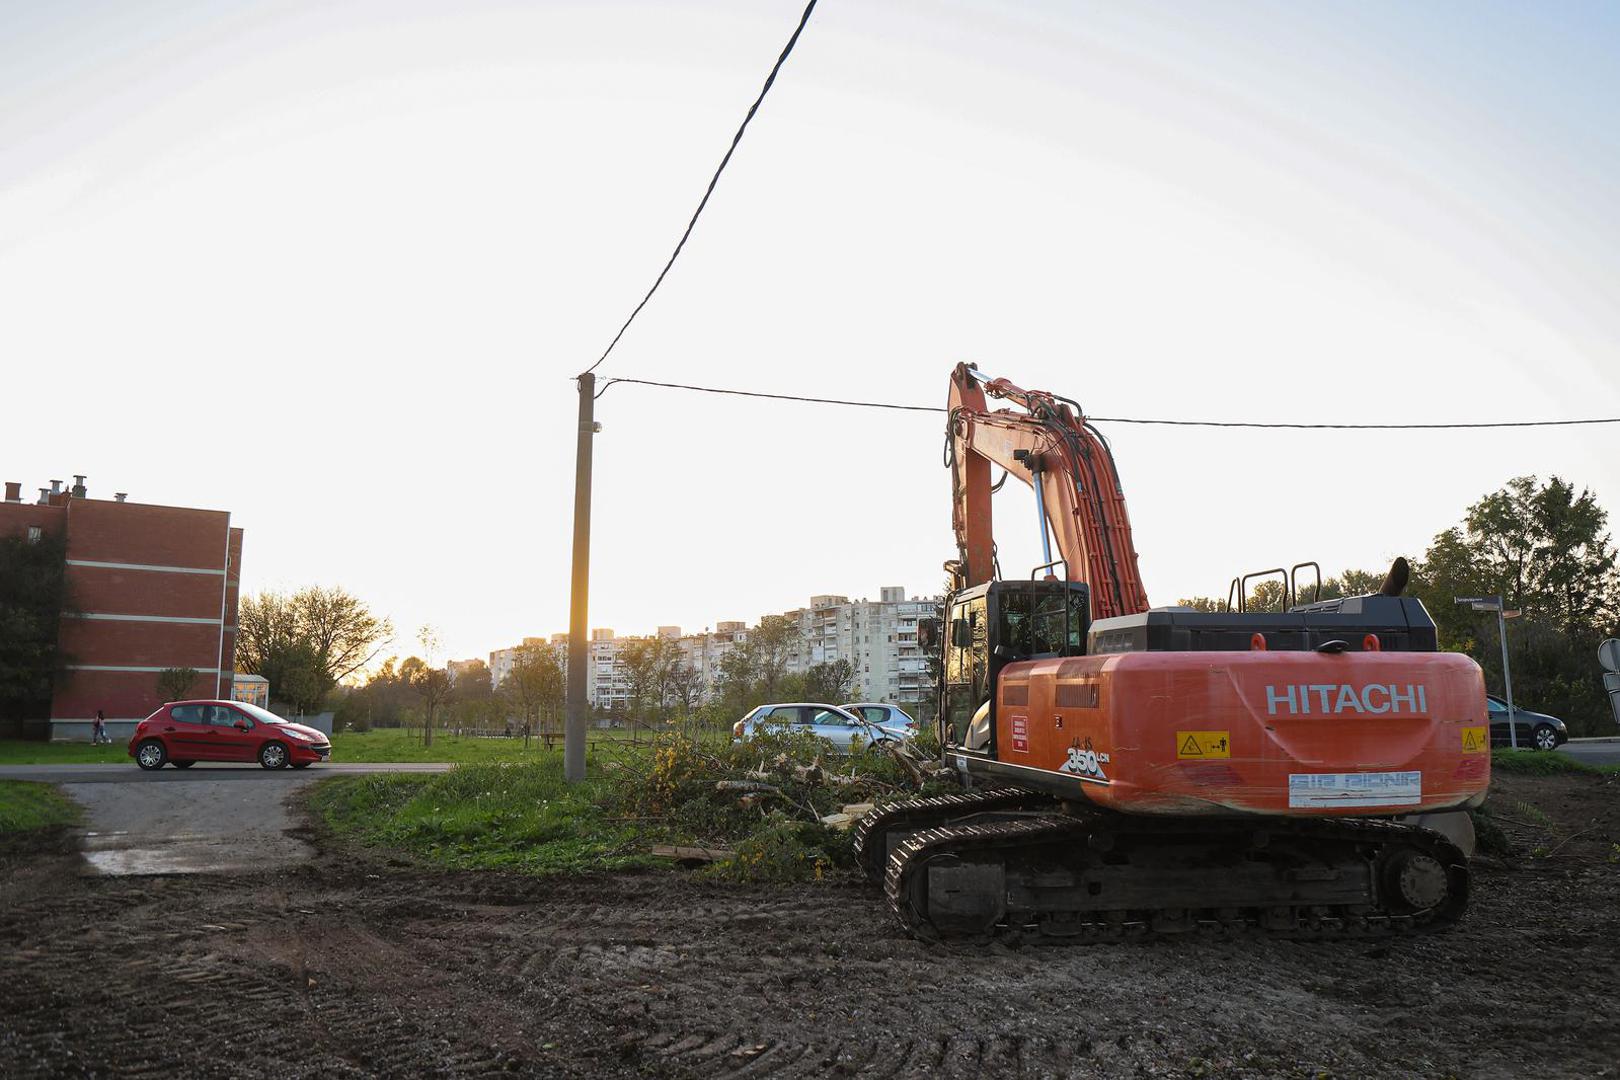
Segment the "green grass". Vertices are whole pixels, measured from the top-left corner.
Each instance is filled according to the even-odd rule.
[[[331,778],[316,785],[310,798],[313,809],[335,835],[361,844],[392,849],[450,868],[511,870],[539,874],[625,869],[654,862],[640,850],[636,833],[626,823],[613,821],[601,806],[602,782],[595,778],[577,786],[564,783],[560,751],[533,762],[464,764],[446,773],[431,775],[372,775]]]
[[[650,851],[659,843],[732,850],[735,856],[709,866],[706,873],[741,881],[845,881],[855,872],[849,831],[834,830],[820,820],[848,803],[904,797],[909,791],[906,768],[882,750],[837,755],[809,732],[767,732],[743,744],[732,744],[728,733],[708,730],[692,734],[668,733],[653,743],[603,737],[591,748],[587,782],[569,786],[562,779],[562,753],[533,750],[525,761],[460,763],[448,773],[342,776],[317,783],[309,795],[312,810],[334,836],[446,868],[513,870],[541,875],[670,865]],[[403,760],[437,751],[523,753],[506,740],[438,737],[429,752],[402,732],[385,731],[342,736],[334,747],[334,760],[344,760],[344,742],[383,760]]]
[[[562,740],[558,737],[549,751],[541,739],[531,737],[527,751],[522,738],[455,736],[445,732],[436,732],[431,747],[423,747],[420,733],[397,729],[379,729],[366,732],[344,732],[333,736],[333,762],[437,762],[441,763],[542,762],[562,756]],[[96,746],[88,743],[0,739],[0,765],[45,764],[130,763],[126,740],[120,739],[113,744]],[[620,745],[631,743],[630,731],[593,729],[587,735],[592,748],[602,744]],[[642,730],[638,742],[649,745],[653,736]]]
[[[1591,765],[1564,753],[1527,750],[1495,749],[1492,753],[1491,765],[1493,770],[1503,773],[1527,775],[1550,775],[1571,773],[1584,774],[1620,774],[1620,765]]]
[[[554,738],[552,749],[547,750],[541,738],[531,737],[526,751],[523,738],[455,736],[445,732],[435,732],[431,746],[423,747],[420,732],[401,729],[375,729],[365,732],[341,732],[332,737],[334,762],[410,762],[473,763],[520,762],[541,763],[562,757],[562,738]],[[599,746],[629,746],[632,741],[632,732],[624,729],[593,729],[588,731],[588,745],[593,752]],[[649,746],[654,736],[644,729],[636,741],[645,746]]]
[[[24,832],[71,824],[78,819],[79,808],[52,785],[25,781],[0,781],[0,834]]]
[[[111,745],[95,745],[77,742],[52,742],[33,740],[0,739],[0,765],[45,764],[130,763],[132,759],[127,755],[127,740],[117,740]]]

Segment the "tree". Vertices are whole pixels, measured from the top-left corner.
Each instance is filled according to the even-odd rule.
[[[784,675],[794,647],[799,644],[801,637],[798,622],[786,616],[765,616],[749,635],[748,643],[753,651],[761,690],[767,699],[773,698]]]
[[[309,586],[289,595],[270,590],[243,598],[238,611],[237,668],[268,678],[274,698],[293,704],[298,712],[314,712],[335,685],[372,662],[394,632],[389,620],[375,616],[362,601],[336,587]]]
[[[0,720],[41,720],[49,716],[53,687],[66,658],[58,648],[59,620],[71,607],[66,576],[65,543],[58,535],[46,534],[33,541],[18,537],[0,537]]]
[[[373,727],[400,727],[403,719],[406,703],[415,696],[398,670],[398,657],[390,657],[372,671],[364,684],[345,693],[339,699],[336,720],[346,729],[367,730]]]
[[[720,702],[725,712],[740,716],[765,700],[757,676],[758,667],[754,650],[748,641],[735,643],[720,659],[717,684]]]
[[[555,650],[545,646],[526,646],[520,648],[514,657],[512,669],[501,685],[501,692],[520,714],[523,723],[533,730],[545,731],[549,748],[551,723],[560,713],[565,701],[565,673],[561,659]]]
[[[423,704],[423,746],[431,746],[434,720],[438,709],[444,704],[451,694],[451,684],[448,673],[437,661],[442,649],[438,632],[431,625],[423,625],[418,632],[418,641],[428,659],[423,661],[411,656],[402,667],[402,674],[408,666],[407,682]]]
[[[1420,598],[1436,621],[1442,648],[1469,653],[1485,670],[1488,684],[1499,687],[1504,682],[1494,620],[1455,603],[1456,597],[1501,594],[1506,607],[1522,614],[1506,623],[1516,702],[1563,717],[1576,735],[1608,729],[1608,705],[1592,659],[1601,640],[1620,631],[1620,574],[1604,511],[1593,494],[1554,476],[1544,484],[1534,477],[1517,477],[1469,507],[1462,523],[1439,533],[1413,572],[1409,591]]]
[[[835,661],[813,665],[805,672],[803,697],[808,701],[837,704],[847,701],[851,696],[856,672],[853,664],[848,659],[839,659]]]
[[[1336,577],[1321,578],[1319,593],[1314,575],[1308,578],[1302,574],[1297,582],[1297,592],[1292,601],[1297,604],[1377,593],[1384,579],[1384,572],[1346,569]],[[1279,576],[1260,580],[1244,603],[1248,612],[1277,612],[1283,609],[1282,597],[1283,585]],[[1227,598],[1199,597],[1179,599],[1177,604],[1204,613],[1214,613],[1226,611]]]
[[[160,701],[165,702],[185,699],[190,696],[191,689],[202,674],[196,669],[190,667],[166,668],[157,675],[156,688]]]
[[[469,701],[486,699],[494,695],[490,671],[484,661],[477,659],[472,659],[453,678],[456,699],[460,701]]]
[[[678,706],[683,714],[689,714],[701,701],[704,690],[704,682],[702,674],[682,658],[670,668],[668,679],[669,702]]]
[[[1567,633],[1578,634],[1594,626],[1611,624],[1620,610],[1620,587],[1615,578],[1616,553],[1606,528],[1607,516],[1589,490],[1576,495],[1572,485],[1555,476],[1539,487],[1535,477],[1520,477],[1469,508],[1465,523],[1469,547],[1482,570],[1510,606],[1535,609],[1539,617],[1555,622]]]
[[[619,651],[616,662],[625,668],[630,700],[630,711],[633,719],[647,717],[649,703],[653,717],[661,717],[668,700],[673,668],[683,659],[678,645],[674,640],[661,637],[628,640]]]

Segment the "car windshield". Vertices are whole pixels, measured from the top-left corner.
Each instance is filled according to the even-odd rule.
[[[257,722],[281,725],[293,722],[250,703],[237,701],[232,703],[238,708],[245,712]]]

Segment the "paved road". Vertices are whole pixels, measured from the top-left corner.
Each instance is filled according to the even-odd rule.
[[[1620,764],[1620,740],[1611,741],[1605,740],[1583,741],[1570,742],[1559,748],[1559,752],[1568,754],[1587,764],[1597,765]]]
[[[143,771],[132,762],[115,764],[56,764],[0,765],[0,779],[44,781],[51,783],[155,783],[197,781],[260,781],[272,784],[316,779],[323,775],[386,772],[443,772],[453,767],[446,763],[330,763],[313,765],[305,770],[266,770],[255,764],[199,763],[186,771],[168,767],[154,771]]]
[[[0,766],[0,778],[53,782],[87,811],[80,844],[89,874],[165,874],[226,872],[287,866],[308,858],[314,853],[306,841],[291,832],[300,824],[287,805],[289,795],[325,775],[389,772],[442,772],[452,767],[446,764],[350,763],[318,765],[304,770],[265,770],[255,765],[199,764],[187,770],[142,771],[132,764]]]

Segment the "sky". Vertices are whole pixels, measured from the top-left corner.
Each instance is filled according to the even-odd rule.
[[[246,590],[340,584],[392,619],[402,655],[430,623],[453,657],[567,629],[577,374],[597,357],[656,275],[802,8],[798,0],[671,2],[0,2],[0,474],[28,490],[83,472],[92,496],[225,509],[243,529]],[[962,0],[823,0],[724,176],[679,263],[597,374],[940,406],[955,362],[1070,397],[1095,416],[1421,423],[1620,414],[1620,10],[1608,5],[977,2]],[[803,606],[812,594],[935,593],[953,549],[941,416],[725,398],[618,384],[598,400],[590,624],[632,634],[672,623],[690,630]],[[1330,572],[1417,555],[1472,502],[1517,474],[1562,475],[1620,511],[1620,426],[1475,432],[1265,432],[1109,425],[1151,601],[1222,594],[1234,574],[1315,558]],[[995,507],[1004,569],[1039,563],[1033,499],[1010,484]]]

